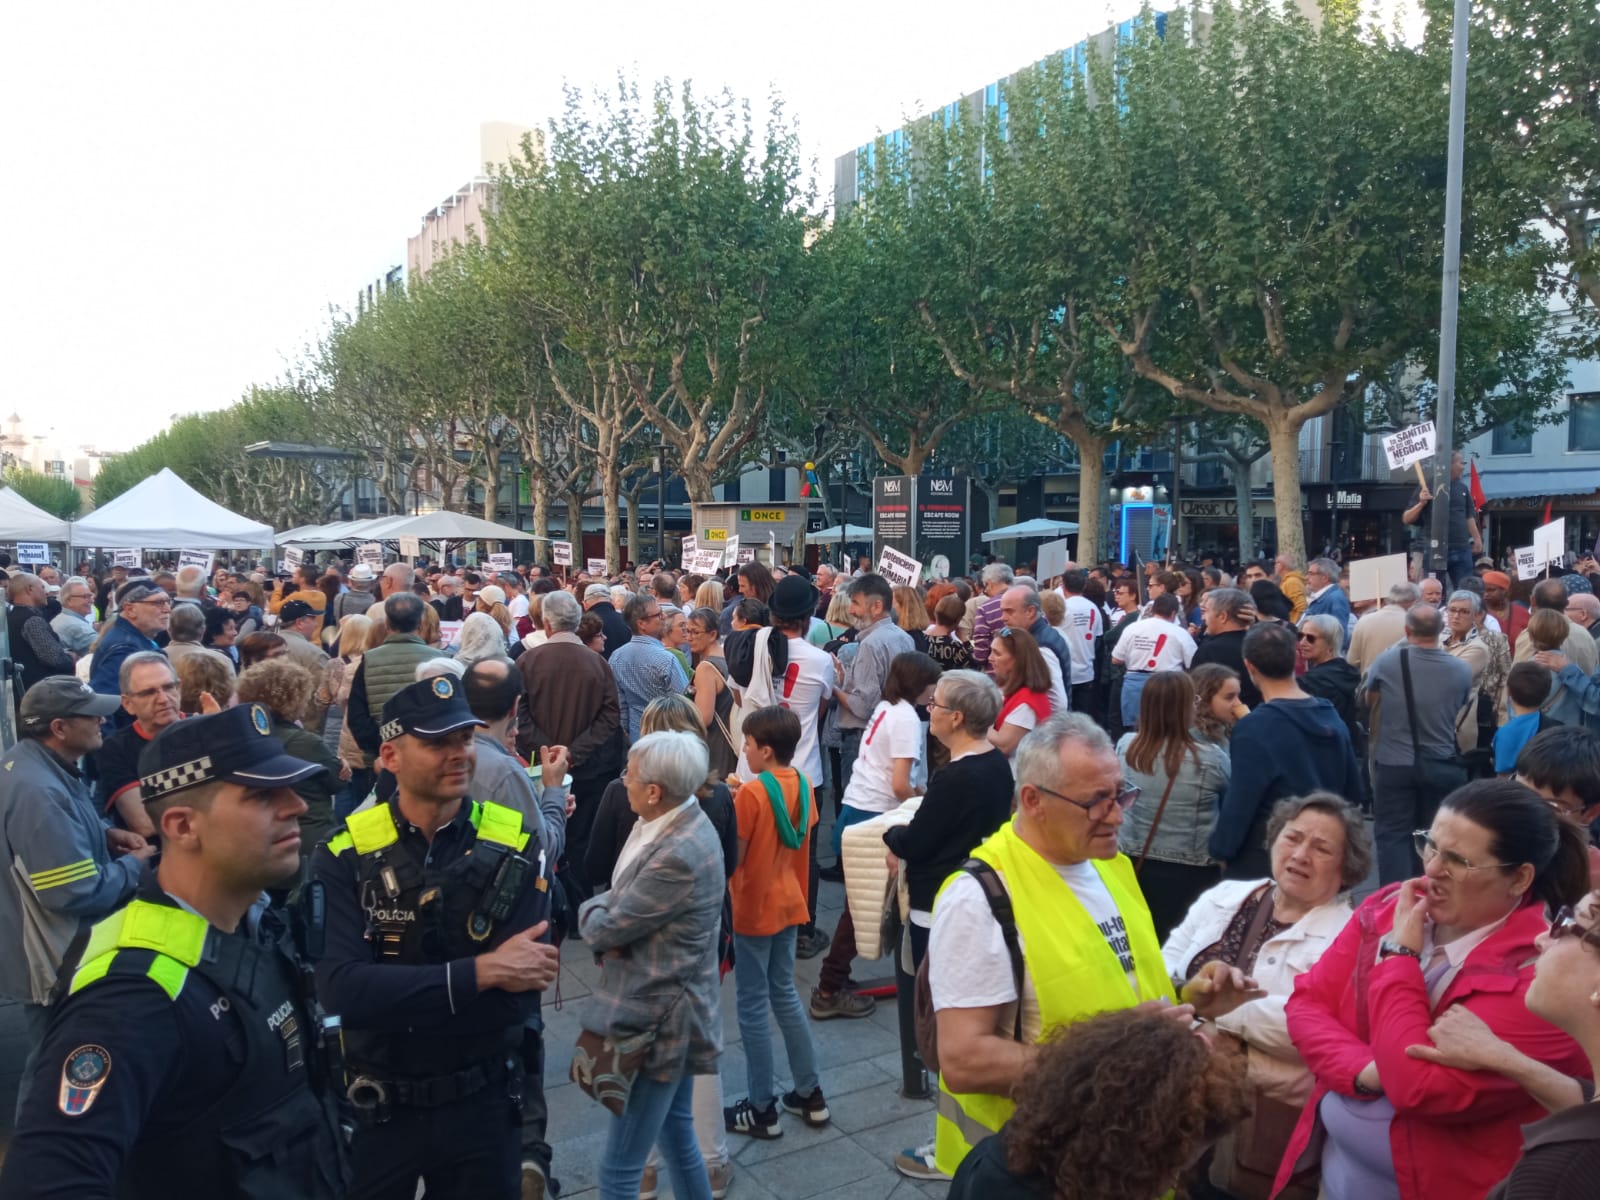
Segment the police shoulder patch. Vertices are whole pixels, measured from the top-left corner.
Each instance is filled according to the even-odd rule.
[[[252,704],[251,709],[251,721],[258,734],[265,736],[269,735],[271,730],[270,716],[262,704]]]
[[[449,699],[453,694],[454,689],[452,682],[446,678],[441,676],[435,678],[432,687],[434,694],[441,699]]]
[[[103,1046],[88,1044],[74,1049],[66,1058],[63,1068],[58,1102],[60,1111],[66,1116],[81,1116],[90,1109],[109,1076],[112,1060],[108,1051]]]

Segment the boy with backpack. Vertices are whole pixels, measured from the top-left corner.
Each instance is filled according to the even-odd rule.
[[[737,1014],[747,1063],[748,1097],[724,1110],[726,1130],[766,1140],[781,1137],[777,1104],[815,1128],[827,1124],[830,1115],[817,1077],[816,1055],[806,1014],[794,981],[797,929],[808,920],[809,840],[818,818],[811,787],[804,775],[790,766],[801,737],[801,722],[794,712],[777,706],[754,709],[743,718],[743,757],[756,776],[740,785],[734,800],[739,842],[738,864],[729,885],[732,909]],[[794,1090],[777,1097],[768,1018],[769,1006],[776,1015],[794,1077]]]

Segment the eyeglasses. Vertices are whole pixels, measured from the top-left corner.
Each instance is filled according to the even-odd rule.
[[[163,694],[177,695],[181,693],[181,687],[177,681],[168,683],[129,694],[129,698],[136,700],[149,700]]]
[[[1600,948],[1600,932],[1593,928],[1584,926],[1577,921],[1573,909],[1569,906],[1563,906],[1555,915],[1552,921],[1549,935],[1552,940],[1558,940],[1569,935]]]
[[[1475,865],[1462,856],[1452,851],[1440,849],[1427,831],[1420,830],[1413,833],[1413,842],[1416,853],[1425,865],[1431,862],[1434,857],[1442,857],[1444,864],[1444,872],[1447,878],[1456,878],[1456,872],[1467,872],[1492,869],[1507,869],[1511,864],[1499,863]]]
[[[1298,635],[1299,642],[1315,642],[1319,639],[1316,634],[1311,632],[1303,632]]]
[[[1136,802],[1141,793],[1141,789],[1124,780],[1119,783],[1119,791],[1113,795],[1104,797],[1087,803],[1079,801],[1042,785],[1034,785],[1039,791],[1066,802],[1082,810],[1089,819],[1098,820],[1110,814],[1108,806],[1113,805],[1118,809],[1125,812]]]
[[[959,710],[943,704],[935,700],[929,700],[925,707],[931,710],[938,709],[950,712],[954,712]]]

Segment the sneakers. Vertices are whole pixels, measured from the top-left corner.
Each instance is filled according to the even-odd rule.
[[[814,926],[809,932],[803,930],[797,935],[796,952],[797,959],[809,959],[826,952],[831,942],[830,934]]]
[[[659,1192],[657,1168],[647,1164],[643,1169],[639,1192],[639,1200],[657,1200]]]
[[[806,1124],[812,1127],[820,1127],[826,1125],[830,1118],[829,1110],[820,1086],[814,1088],[809,1096],[802,1098],[797,1091],[786,1092],[781,1098],[780,1104],[787,1111],[802,1118]]]
[[[547,1191],[545,1174],[536,1162],[523,1161],[521,1168],[520,1200],[546,1200]]]
[[[897,1155],[894,1161],[895,1170],[904,1176],[914,1180],[933,1181],[949,1181],[952,1177],[938,1170],[935,1161],[935,1144],[930,1142],[921,1146],[906,1150]]]
[[[819,989],[813,989],[810,995],[809,1012],[812,1019],[821,1020],[837,1018],[865,1018],[875,1010],[874,998],[843,990],[826,997]]]
[[[783,1131],[779,1125],[776,1105],[771,1105],[764,1110],[756,1108],[746,1097],[733,1106],[724,1108],[725,1127],[728,1132],[741,1134],[760,1139],[771,1140],[782,1137]]]
[[[732,1161],[716,1164],[708,1164],[707,1168],[711,1194],[713,1200],[724,1200],[730,1188],[734,1170]]]
[[[844,883],[844,872],[840,861],[829,865],[819,867],[819,878],[824,881],[835,883]]]

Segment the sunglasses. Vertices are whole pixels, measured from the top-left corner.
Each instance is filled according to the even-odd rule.
[[[1298,640],[1304,643],[1308,642],[1313,643],[1319,639],[1315,633],[1307,632],[1303,632],[1298,635]]]
[[[1564,905],[1555,915],[1551,923],[1550,936],[1553,941],[1571,935],[1600,949],[1600,931],[1584,926],[1577,921],[1572,908]]]

